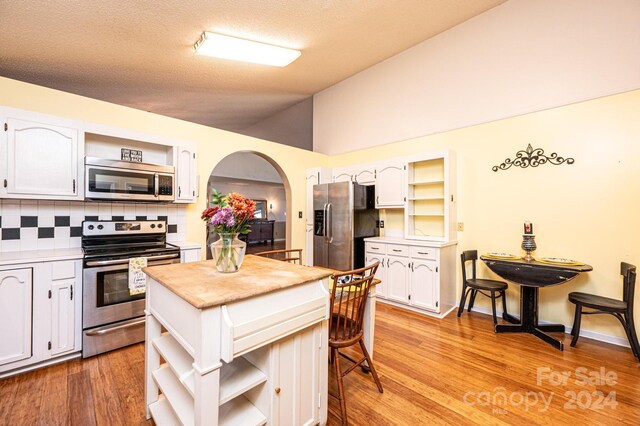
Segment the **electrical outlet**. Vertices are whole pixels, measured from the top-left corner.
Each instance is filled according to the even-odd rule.
[[[298,213],[298,218],[302,219],[303,217],[303,213],[304,212],[300,211]]]
[[[380,228],[384,228],[384,220],[381,220],[380,223]]]
[[[464,231],[464,223],[462,222],[458,222],[457,225],[457,230],[460,231]]]

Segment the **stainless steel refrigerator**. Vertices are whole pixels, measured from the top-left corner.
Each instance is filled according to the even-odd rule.
[[[378,212],[374,206],[375,190],[373,186],[365,186],[349,182],[341,182],[313,186],[314,229],[314,265],[340,270],[347,270],[364,267],[364,238],[378,236]]]

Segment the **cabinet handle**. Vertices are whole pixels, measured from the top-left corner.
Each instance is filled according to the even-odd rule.
[[[275,389],[275,393],[278,394],[280,394],[281,390],[281,389],[280,387],[276,387]]]
[[[75,195],[76,191],[76,179],[73,179],[73,192]]]
[[[387,267],[389,267],[389,259],[387,259]]]
[[[70,288],[70,300],[73,300],[73,285],[71,285]]]
[[[403,250],[397,249],[392,249],[392,251],[396,252],[400,252]]]
[[[373,250],[379,250],[379,248],[377,247],[369,247]]]
[[[7,179],[4,179],[4,187],[7,188],[8,184],[8,183]]]
[[[178,197],[181,197],[181,187],[179,186],[178,190],[179,188],[179,192]]]
[[[379,204],[379,196],[376,196],[376,204]]]
[[[427,255],[430,253],[426,252],[418,252],[418,254],[423,255]]]

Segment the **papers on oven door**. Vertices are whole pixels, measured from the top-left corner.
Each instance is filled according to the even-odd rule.
[[[129,260],[128,283],[130,295],[131,296],[144,293],[146,292],[146,274],[141,270],[147,266],[147,257],[137,257],[135,258],[130,258]]]

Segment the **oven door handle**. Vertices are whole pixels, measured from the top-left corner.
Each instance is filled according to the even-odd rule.
[[[159,196],[159,177],[158,173],[155,173],[154,176],[154,196],[157,197]]]
[[[129,259],[114,259],[116,260],[94,261],[87,261],[85,265],[89,267],[94,266],[103,266],[123,264],[129,263]],[[151,261],[167,259],[178,259],[180,255],[172,254],[166,254],[168,255],[151,256],[147,257],[147,261]]]
[[[91,336],[102,335],[110,333],[118,330],[123,329],[134,327],[145,323],[145,318],[132,320],[115,326],[110,326],[102,327],[98,329],[85,332],[86,336]]]

